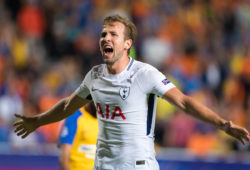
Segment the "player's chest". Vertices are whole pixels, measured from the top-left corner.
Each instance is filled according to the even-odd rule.
[[[131,81],[113,82],[97,80],[91,84],[90,90],[92,98],[93,99],[95,104],[98,117],[98,118],[102,119],[106,119],[120,121],[129,120],[130,117],[135,115],[128,115],[130,112],[130,110],[135,110],[138,106],[142,106],[146,99],[146,95],[142,93],[141,89],[139,87],[136,83],[136,82]]]
[[[102,101],[104,102],[120,104],[121,103],[127,102],[131,96],[135,95],[135,90],[136,88],[134,83],[128,81],[118,82],[114,82],[99,80],[95,80],[91,83],[90,88],[90,92],[92,97],[94,101]]]

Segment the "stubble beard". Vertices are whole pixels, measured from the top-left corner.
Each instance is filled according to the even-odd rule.
[[[110,66],[111,66],[117,61],[121,58],[122,54],[121,52],[116,55],[114,55],[114,56],[112,59],[108,60],[109,59],[104,59],[104,63]]]

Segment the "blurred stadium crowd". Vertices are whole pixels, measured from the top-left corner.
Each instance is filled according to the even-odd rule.
[[[13,113],[21,113],[32,116],[48,109],[61,98],[71,93],[78,87],[87,71],[94,65],[103,62],[98,47],[99,33],[101,29],[103,17],[108,14],[117,13],[125,15],[134,21],[138,29],[139,34],[135,46],[137,59],[151,64],[159,69],[184,92],[196,98],[226,118],[250,130],[250,0],[178,0],[44,0],[17,0],[13,1],[1,0],[0,6],[0,136],[1,150],[16,152],[49,152],[49,150],[41,150],[40,146],[50,143],[56,143],[61,122],[40,128],[26,139],[22,140],[13,134],[12,125],[14,118]],[[233,150],[249,152],[250,145],[244,146],[233,140],[223,133],[212,127],[204,124],[184,114],[163,100],[159,100],[157,109],[156,140],[159,147],[169,147],[186,148],[201,156],[211,153],[226,154]]]

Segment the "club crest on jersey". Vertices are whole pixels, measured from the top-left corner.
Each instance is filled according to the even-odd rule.
[[[166,85],[171,82],[166,78],[163,80],[162,79],[162,83],[165,85]]]
[[[124,100],[129,96],[130,88],[128,87],[121,87],[119,91],[119,93],[122,99]]]

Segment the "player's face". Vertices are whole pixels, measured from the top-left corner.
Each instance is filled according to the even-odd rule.
[[[108,64],[113,65],[118,59],[124,55],[127,55],[127,51],[131,45],[131,40],[125,40],[125,36],[124,31],[125,33],[125,27],[122,23],[118,22],[112,22],[114,23],[110,23],[103,25],[103,27],[99,43],[101,52],[105,63]]]

